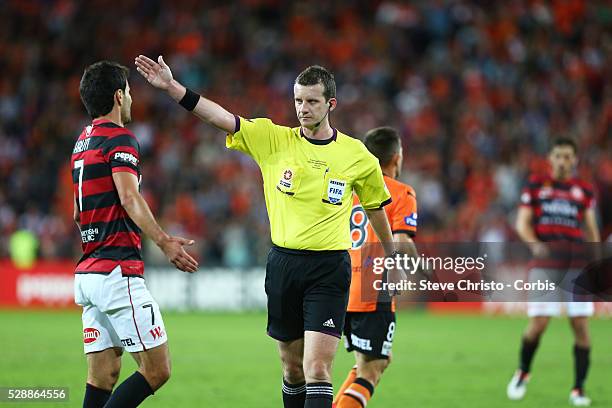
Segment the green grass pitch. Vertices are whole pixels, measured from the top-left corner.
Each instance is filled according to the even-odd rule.
[[[398,325],[394,347],[394,361],[384,376],[369,407],[455,407],[513,407],[518,408],[567,406],[567,399],[573,379],[572,342],[567,319],[554,319],[536,355],[529,391],[524,401],[510,402],[505,399],[505,386],[516,366],[520,334],[526,323],[526,318],[446,315],[442,316],[416,312],[403,312],[398,315]],[[192,313],[165,313],[164,318],[169,336],[173,363],[173,376],[166,385],[144,403],[144,407],[282,407],[280,392],[281,377],[275,343],[265,335],[265,315],[261,313],[230,314]],[[45,403],[0,403],[8,406],[81,407],[86,373],[86,363],[82,352],[80,316],[78,312],[0,311],[0,345],[3,353],[0,359],[0,386],[67,386],[70,390],[70,402],[61,404]],[[612,325],[609,319],[593,319],[591,324],[593,343],[592,364],[586,388],[596,407],[612,407]],[[338,387],[352,364],[352,356],[340,349],[334,365],[334,386]],[[131,357],[124,355],[121,380],[133,372],[136,366]]]

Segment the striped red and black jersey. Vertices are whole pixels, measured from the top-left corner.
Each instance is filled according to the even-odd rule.
[[[144,272],[144,266],[141,254],[141,231],[128,215],[122,206],[112,176],[113,172],[129,172],[141,179],[139,164],[139,144],[134,134],[127,129],[107,120],[95,119],[80,135],[73,149],[71,160],[74,196],[80,213],[80,220],[83,255],[76,267],[75,273],[109,273],[117,266],[121,266],[123,274],[142,276]]]
[[[532,176],[523,190],[521,197],[521,205],[533,208],[533,226],[538,239],[545,242],[561,241],[584,242],[584,235],[581,228],[586,210],[595,206],[595,201],[593,189],[587,182],[577,179],[573,179],[562,181],[554,179],[550,176]]]

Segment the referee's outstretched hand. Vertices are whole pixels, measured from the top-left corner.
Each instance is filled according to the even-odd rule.
[[[190,246],[194,244],[194,240],[190,240],[180,237],[170,236],[159,245],[161,249],[172,264],[178,269],[182,271],[192,273],[196,271],[198,267],[198,264],[196,260],[186,252],[183,246]]]
[[[166,64],[161,55],[158,58],[158,63],[143,55],[140,55],[135,58],[135,65],[137,66],[137,70],[149,83],[155,87],[163,90],[167,90],[173,78],[173,76],[169,66]]]

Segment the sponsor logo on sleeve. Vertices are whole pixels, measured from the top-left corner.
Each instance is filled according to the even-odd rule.
[[[414,212],[409,215],[411,216],[406,216],[404,219],[405,224],[412,227],[417,227],[417,219],[418,217],[416,212]]]
[[[520,198],[522,204],[530,204],[531,202],[531,197],[530,193],[526,192],[523,192]]]
[[[117,161],[120,161],[131,164],[131,165],[136,166],[138,165],[138,160],[133,154],[125,152],[116,152],[114,155],[113,159]]]

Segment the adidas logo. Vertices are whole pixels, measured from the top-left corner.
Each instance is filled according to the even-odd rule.
[[[335,323],[334,325],[333,319],[329,318],[331,319],[329,319],[323,323],[323,326],[329,327],[331,328],[335,328]]]

